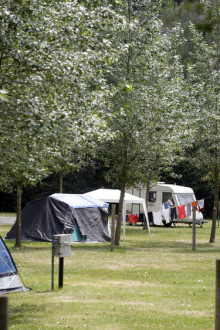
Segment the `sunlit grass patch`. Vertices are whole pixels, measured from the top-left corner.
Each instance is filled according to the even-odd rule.
[[[55,258],[55,290],[51,292],[51,243],[31,242],[23,242],[22,249],[15,249],[13,240],[6,242],[18,267],[20,275],[26,286],[33,289],[27,293],[11,293],[9,298],[10,310],[10,327],[18,329],[52,329],[61,328],[80,329],[84,328],[93,329],[213,329],[214,325],[215,279],[215,264],[220,252],[220,236],[218,227],[216,234],[216,243],[212,244],[208,243],[211,226],[209,222],[202,228],[197,227],[197,240],[196,251],[192,251],[192,228],[182,225],[175,228],[151,227],[152,237],[139,226],[133,227],[126,227],[125,241],[121,240],[120,247],[116,247],[114,252],[110,252],[110,244],[72,244],[72,256],[64,258],[64,285],[63,289],[58,290],[58,258]],[[0,230],[3,237],[9,229],[9,226],[0,226]]]

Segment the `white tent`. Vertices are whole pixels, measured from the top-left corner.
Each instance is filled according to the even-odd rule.
[[[117,189],[98,189],[93,191],[92,191],[85,194],[85,195],[89,195],[92,197],[107,203],[119,203],[120,195],[121,191]],[[128,193],[125,193],[123,208],[123,224],[124,238],[125,236],[125,232],[126,212],[126,204],[132,203],[136,204],[140,204],[144,207],[143,208],[147,223],[149,234],[150,236],[150,229],[147,211],[145,199],[132,195]]]

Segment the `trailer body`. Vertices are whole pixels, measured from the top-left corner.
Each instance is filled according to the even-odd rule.
[[[172,219],[171,215],[165,219],[162,211],[162,222],[165,226],[169,226],[173,223],[184,223],[191,224],[193,219],[192,218],[192,207],[191,210],[191,215],[181,219],[179,217],[177,206],[185,205],[190,204],[194,201],[196,201],[196,197],[192,188],[173,184],[158,183],[150,189],[148,196],[147,205],[147,209],[149,217],[149,221],[151,225],[157,224],[155,218],[155,214],[163,209],[166,202],[170,202],[170,209],[176,208],[177,214],[176,219]],[[139,196],[146,196],[146,188],[132,188],[128,191]],[[196,223],[202,225],[203,221],[203,217],[202,213],[198,210],[196,210]],[[139,211],[133,204],[132,210],[127,210],[128,213],[141,213],[141,209],[139,207]]]

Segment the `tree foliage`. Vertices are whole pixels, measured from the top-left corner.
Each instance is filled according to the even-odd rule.
[[[94,137],[101,134],[105,135],[106,126],[99,115],[104,109],[107,89],[103,73],[107,71],[109,65],[117,56],[117,51],[113,50],[111,43],[111,35],[115,29],[120,27],[120,14],[116,14],[109,1],[84,2],[72,1],[19,1],[7,0],[0,4],[0,72],[1,108],[0,135],[1,149],[0,153],[1,189],[10,189],[15,182],[19,183],[19,191],[21,195],[22,186],[28,184],[34,184],[53,170],[63,170],[79,164],[78,155],[85,146],[90,150]],[[6,90],[8,100],[5,99]]]
[[[172,37],[180,55],[184,66],[185,90],[186,97],[185,110],[187,110],[186,116],[190,122],[191,129],[187,133],[189,142],[193,147],[194,155],[190,155],[191,161],[195,162],[198,167],[206,166],[206,178],[214,181],[215,187],[212,230],[209,242],[213,242],[215,238],[215,230],[217,214],[217,207],[219,191],[219,177],[220,173],[219,166],[220,161],[219,136],[219,103],[220,105],[219,90],[220,79],[219,70],[220,65],[219,40],[219,30],[220,26],[218,1],[212,0],[205,1],[195,0],[193,1],[184,1],[183,5],[179,7],[175,17],[176,25],[176,33],[171,32]]]

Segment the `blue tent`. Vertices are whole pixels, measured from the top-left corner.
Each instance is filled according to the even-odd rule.
[[[22,212],[21,237],[22,240],[28,240],[51,241],[53,236],[57,234],[71,234],[72,241],[85,241],[110,242],[110,234],[108,228],[108,214],[107,212],[108,204],[89,196],[74,194],[61,194],[57,193],[31,202],[30,202],[25,206]],[[5,239],[15,239],[16,233],[16,223],[7,234]]]
[[[4,294],[6,293],[22,291],[23,292],[29,290],[23,286],[20,280],[17,269],[11,255],[2,238],[0,236],[0,294]]]

